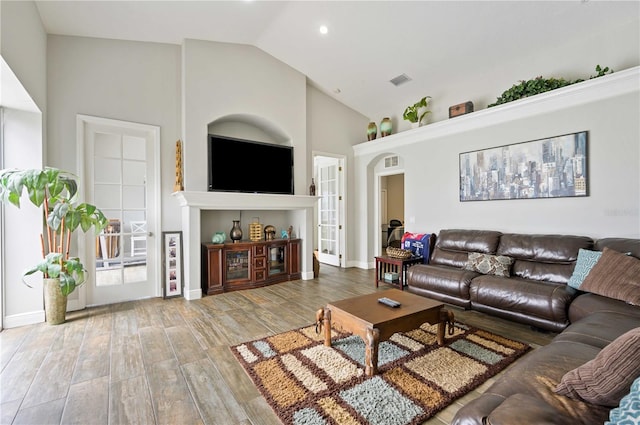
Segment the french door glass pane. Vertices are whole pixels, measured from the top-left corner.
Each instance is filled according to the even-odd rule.
[[[94,155],[95,157],[106,158],[121,158],[121,149],[120,136],[117,134],[103,133],[95,132]]]
[[[123,138],[123,154],[124,158],[129,159],[142,161],[146,161],[146,146],[145,139],[140,137],[125,135]]]
[[[146,227],[146,146],[144,138],[103,133],[96,133],[94,140],[94,198],[96,204],[110,220],[110,226],[96,238],[96,286],[110,286],[147,281],[147,237],[148,231]]]
[[[144,162],[125,160],[123,163],[123,168],[122,173],[123,183],[127,185],[144,185],[146,173],[145,166]]]

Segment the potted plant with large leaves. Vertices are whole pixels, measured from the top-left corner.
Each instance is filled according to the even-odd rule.
[[[22,194],[26,191],[29,201],[38,208],[42,208],[44,222],[40,242],[43,261],[24,271],[25,276],[41,271],[44,278],[44,297],[46,322],[52,324],[59,324],[65,322],[67,296],[86,281],[86,270],[79,258],[70,256],[72,241],[71,234],[79,228],[85,233],[93,227],[98,235],[108,224],[108,220],[100,210],[91,204],[77,202],[77,187],[76,175],[54,168],[45,168],[44,170],[36,169],[8,169],[0,171],[0,201],[14,205],[20,209]]]
[[[414,104],[407,107],[403,113],[403,119],[409,121],[412,125],[412,127],[419,127],[424,119],[431,111],[427,109],[429,103],[432,97],[429,96],[425,96]]]

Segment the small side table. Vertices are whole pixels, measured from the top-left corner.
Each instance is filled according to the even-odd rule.
[[[405,259],[393,257],[387,255],[375,256],[376,264],[376,270],[375,283],[377,288],[380,282],[382,283],[389,284],[394,286],[398,286],[400,290],[404,290],[407,269],[413,265],[423,263],[423,258],[422,256]],[[387,282],[384,278],[386,272],[393,272],[398,273],[398,283]]]

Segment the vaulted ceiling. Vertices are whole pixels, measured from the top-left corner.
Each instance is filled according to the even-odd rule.
[[[471,73],[478,75],[496,70],[496,65],[508,58],[522,58],[531,62],[531,75],[506,76],[505,89],[519,79],[532,77],[540,73],[535,67],[535,58],[557,44],[576,42],[588,34],[603,33],[639,19],[640,3],[631,0],[627,2],[573,0],[569,1],[40,1],[36,1],[46,33],[179,44],[188,38],[254,45],[306,75],[313,85],[366,116],[377,118],[382,111],[412,103],[425,94],[436,93],[440,87],[454,87]],[[401,74],[407,75],[413,80],[397,88],[388,81]],[[318,29],[324,24],[328,32],[323,35]]]

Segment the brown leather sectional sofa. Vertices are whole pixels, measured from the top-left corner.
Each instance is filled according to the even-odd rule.
[[[462,307],[469,308],[555,332],[561,331],[569,325],[568,305],[578,293],[566,284],[571,276],[580,248],[593,249],[593,239],[579,236],[551,235],[503,234],[496,231],[470,230],[442,230],[439,234],[428,265],[412,266],[408,272],[408,290],[414,293]],[[470,252],[507,256],[514,259],[510,277],[487,275],[463,269]]]
[[[593,359],[604,347],[629,330],[640,327],[640,308],[615,299],[576,290],[565,285],[574,268],[579,248],[602,251],[606,247],[640,258],[640,239],[607,238],[594,241],[588,238],[572,236],[505,234],[498,232],[470,230],[442,230],[439,235],[429,265],[412,266],[408,274],[408,289],[412,292],[464,307],[478,310],[559,333],[550,344],[530,353],[517,362],[481,396],[459,410],[451,422],[455,425],[558,424],[603,424],[608,418],[610,408],[556,394],[555,390],[565,373]],[[462,269],[469,252],[481,252],[511,256],[515,259],[511,277],[490,276]]]

